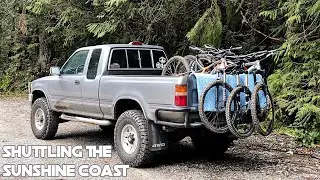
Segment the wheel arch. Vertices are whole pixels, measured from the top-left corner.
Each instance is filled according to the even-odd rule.
[[[35,89],[37,90],[33,90],[32,93],[33,97],[32,95],[32,103],[31,101],[32,105],[36,99],[43,97],[47,99],[47,97],[44,91],[39,89]]]
[[[130,98],[124,97],[116,100],[113,107],[113,115],[115,120],[124,112],[128,110],[132,110],[136,109],[137,110],[141,110],[146,119],[147,119],[147,117],[145,111],[145,110],[142,105],[137,99],[133,98]]]
[[[32,91],[32,95],[31,106],[34,102],[34,101],[40,98],[44,97],[46,100],[50,109],[51,109],[50,102],[48,97],[44,90],[40,89],[35,89]]]

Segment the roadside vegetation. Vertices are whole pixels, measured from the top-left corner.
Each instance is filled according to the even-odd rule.
[[[277,110],[277,125],[281,131],[287,132],[297,138],[298,142],[305,146],[312,146],[320,141],[320,0],[198,0],[57,0],[1,0],[0,5],[0,16],[1,20],[0,33],[0,93],[26,91],[28,82],[34,79],[48,74],[49,67],[53,65],[61,65],[75,49],[84,46],[109,43],[127,43],[133,40],[137,40],[150,44],[157,44],[164,47],[169,55],[185,55],[189,53],[188,46],[192,44],[199,46],[207,44],[225,48],[239,46],[243,46],[243,53],[266,49],[283,48],[284,51],[268,61],[264,63],[269,75],[268,82],[275,99]]]

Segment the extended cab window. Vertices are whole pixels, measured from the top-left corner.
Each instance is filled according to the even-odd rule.
[[[116,49],[118,50],[113,50],[112,53],[110,67],[110,69],[123,68],[127,68],[127,66],[126,51],[123,49]]]
[[[95,79],[96,75],[97,75],[97,71],[100,57],[102,49],[94,49],[91,56],[89,63],[87,74],[87,79]]]
[[[159,50],[153,50],[153,54],[154,66],[156,68],[163,68],[163,67],[167,60],[164,52]]]
[[[140,54],[141,64],[141,68],[153,68],[151,55],[151,51],[149,50],[139,50]]]
[[[138,50],[129,50],[128,48],[127,52],[129,67],[130,68],[140,68],[140,61],[139,57]]]
[[[145,69],[162,68],[161,64],[162,65],[166,63],[166,58],[165,54],[162,50],[158,50],[138,49],[140,48],[135,49],[127,48],[126,50],[124,49],[116,49],[112,51],[111,60],[109,68],[112,69],[122,68],[131,69],[138,68]]]
[[[61,74],[76,75],[82,74],[88,53],[90,51],[86,50],[81,50],[83,51],[79,51],[74,54],[63,67],[61,71]]]

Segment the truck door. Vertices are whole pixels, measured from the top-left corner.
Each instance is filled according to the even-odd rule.
[[[82,91],[82,101],[85,112],[85,115],[88,116],[98,118],[102,118],[103,114],[100,108],[99,96],[98,91],[99,93],[99,87],[100,79],[102,72],[102,65],[99,66],[99,62],[102,64],[102,59],[101,52],[102,54],[102,49],[98,48],[97,49],[93,49],[93,50],[90,57],[87,70],[83,80]],[[100,71],[97,70],[100,66]],[[100,74],[99,76],[97,75]]]
[[[81,99],[82,98],[81,89],[82,91],[83,73],[84,67],[89,51],[90,50],[79,50],[72,55],[64,65],[61,69],[60,73],[61,75],[55,79],[52,83],[50,87],[50,91],[55,109],[65,112],[77,114],[83,114],[83,107]]]

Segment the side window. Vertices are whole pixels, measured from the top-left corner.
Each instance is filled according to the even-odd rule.
[[[162,51],[157,50],[153,50],[153,51],[154,67],[157,68],[163,68],[163,67],[167,60],[164,52]]]
[[[141,62],[141,68],[153,68],[151,55],[151,51],[149,50],[139,50],[140,54]]]
[[[112,53],[110,65],[110,67],[108,68],[112,69],[119,68],[127,68],[127,63],[126,54],[125,50],[121,49],[117,50],[113,50]]]
[[[139,50],[129,50],[128,48],[127,52],[129,67],[130,68],[140,68],[139,56],[138,51]]]
[[[89,63],[87,74],[87,78],[90,79],[95,79],[96,75],[97,75],[97,71],[100,57],[102,49],[94,49],[91,56]]]
[[[82,74],[84,67],[85,62],[89,51],[87,50],[82,50],[84,51],[79,51],[74,54],[68,61],[64,66],[61,71],[61,74],[76,75]]]

